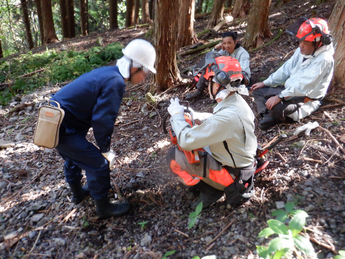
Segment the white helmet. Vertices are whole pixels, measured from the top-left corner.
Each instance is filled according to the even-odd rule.
[[[124,49],[122,49],[123,54],[128,58],[140,64],[149,70],[153,73],[156,73],[154,66],[155,61],[156,57],[156,52],[152,44],[145,40],[141,39],[135,39],[130,42]]]

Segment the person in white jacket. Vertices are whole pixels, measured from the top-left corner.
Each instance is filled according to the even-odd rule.
[[[261,129],[266,130],[289,118],[295,121],[305,118],[318,109],[321,104],[320,100],[325,97],[333,75],[334,65],[334,61],[333,57],[334,51],[332,40],[326,21],[319,18],[310,18],[303,21],[295,35],[299,41],[299,46],[291,58],[287,61],[275,72],[262,82],[258,82],[252,86],[253,94],[257,107],[258,114],[260,114],[262,118],[259,123]]]
[[[180,104],[178,99],[172,99],[168,111],[171,116],[171,124],[177,138],[177,143],[183,150],[188,151],[202,149],[197,151],[200,162],[190,162],[185,152],[176,147],[171,148],[167,155],[167,161],[172,171],[182,183],[188,186],[194,186],[201,191],[199,198],[191,204],[191,208],[195,209],[199,203],[203,201],[203,209],[220,199],[225,192],[227,200],[232,206],[236,206],[248,200],[253,193],[253,179],[256,168],[256,158],[257,142],[255,134],[254,115],[250,107],[238,92],[241,92],[240,82],[243,78],[241,71],[237,70],[239,66],[238,61],[232,58],[228,63],[224,65],[220,72],[214,72],[208,88],[210,97],[218,103],[214,109],[213,114],[192,112],[194,120],[204,121],[200,124],[192,127],[184,118],[184,107]]]
[[[243,77],[242,84],[249,86],[250,82],[251,75],[250,64],[250,57],[248,52],[244,48],[240,46],[238,39],[237,32],[229,31],[222,34],[222,41],[214,47],[213,51],[217,51],[220,56],[230,56],[238,60],[240,64],[242,71]],[[185,99],[188,100],[198,97],[203,91],[207,86],[207,80],[204,76],[204,73],[202,73],[196,86],[197,90],[191,93],[187,93],[185,96]]]

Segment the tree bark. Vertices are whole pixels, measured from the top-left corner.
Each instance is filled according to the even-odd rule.
[[[42,8],[41,4],[41,0],[35,0],[37,11],[38,18],[39,22],[40,34],[41,43],[43,46],[44,42],[44,30]]]
[[[156,2],[155,11],[155,22],[154,26],[155,32],[155,40],[157,53],[156,64],[156,68],[157,72],[155,76],[155,83],[158,91],[163,91],[171,87],[177,82],[181,81],[180,73],[178,68],[176,59],[177,39],[177,26],[172,26],[172,21],[177,21],[177,13],[179,9],[179,1],[164,0],[160,0]]]
[[[126,13],[126,27],[129,27],[134,25],[134,13],[135,11],[134,0],[127,0],[126,3],[127,10]]]
[[[109,14],[110,20],[110,29],[118,29],[118,25],[117,16],[118,13],[117,0],[110,0],[109,3],[109,8],[110,16]]]
[[[269,11],[271,3],[271,0],[253,0],[253,4],[250,10],[250,13],[248,19],[248,24],[244,38],[242,42],[242,45],[247,48],[253,47],[256,48],[264,43],[264,38],[272,37],[268,24],[268,19]]]
[[[344,85],[345,79],[345,2],[342,0],[337,0],[330,17],[328,23],[334,42],[333,42],[335,50],[334,58],[335,60],[335,64],[333,80],[332,85],[338,88],[345,88],[345,83]]]
[[[31,49],[35,46],[34,45],[31,30],[29,17],[27,8],[27,4],[26,0],[21,0],[21,4],[23,15],[24,24],[26,29],[27,41],[30,50]]]
[[[0,58],[4,57],[3,56],[3,52],[2,49],[1,38],[0,41]]]
[[[197,38],[196,34],[194,30],[194,26],[195,6],[195,0],[180,0],[180,4],[179,15],[180,19],[178,19],[178,45],[177,43],[178,48],[193,44],[197,42]]]
[[[250,5],[249,0],[236,0],[234,7],[234,9],[232,13],[232,16],[235,18],[244,18],[249,14],[250,10]]]
[[[142,0],[142,5],[141,9],[142,15],[142,21],[144,24],[147,23],[151,23],[153,22],[150,17],[149,8],[149,1],[147,0]]]
[[[203,0],[198,0],[196,6],[196,13],[202,13]]]
[[[67,4],[66,8],[67,12],[68,30],[69,38],[71,38],[75,37],[75,25],[74,8],[74,4],[73,0],[66,0],[66,4]]]
[[[134,23],[134,25],[139,24],[139,14],[140,4],[140,0],[135,0],[134,15],[134,19],[133,17]]]
[[[211,28],[215,26],[217,24],[223,19],[224,9],[224,4],[225,0],[214,0],[213,7],[212,6],[211,16],[207,26],[207,28]]]
[[[79,0],[80,8],[81,32],[84,36],[88,35],[89,30],[88,17],[88,0]]]
[[[57,36],[56,35],[53,20],[52,9],[51,4],[51,0],[41,0],[41,6],[43,18],[43,22],[44,32],[43,42],[44,44],[48,44],[52,42],[57,42],[58,40]]]
[[[66,0],[60,0],[60,7],[61,19],[62,35],[64,39],[69,37],[68,23],[67,14]]]

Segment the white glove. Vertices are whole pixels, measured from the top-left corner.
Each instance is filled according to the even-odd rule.
[[[308,123],[304,125],[297,128],[293,135],[297,135],[304,131],[306,131],[305,134],[307,136],[309,136],[312,129],[314,129],[318,127],[319,126],[318,122],[308,122]]]
[[[182,114],[184,113],[184,108],[181,104],[180,106],[179,99],[177,98],[173,99],[173,97],[170,101],[170,106],[169,104],[168,111],[171,116],[172,116],[179,113]]]
[[[105,153],[102,153],[103,156],[108,160],[109,164],[109,168],[110,170],[113,169],[114,166],[116,161],[116,156],[115,152],[114,152],[111,150]]]

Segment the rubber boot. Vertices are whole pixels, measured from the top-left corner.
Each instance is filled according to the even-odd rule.
[[[197,90],[191,93],[187,93],[184,98],[187,100],[188,100],[198,97],[202,92],[201,90],[197,89]]]
[[[126,202],[116,204],[110,203],[108,197],[103,198],[98,200],[95,200],[96,208],[96,212],[99,218],[101,219],[105,219],[113,216],[116,217],[124,215],[129,211],[130,207],[130,203],[126,201]]]
[[[259,123],[259,125],[260,129],[265,130],[267,130],[272,127],[279,123],[279,120],[273,118],[268,114],[264,114],[263,118]]]
[[[86,197],[90,195],[90,190],[89,192],[88,184],[86,184],[83,186],[82,187],[80,182],[79,182],[75,184],[73,183],[69,183],[69,185],[71,189],[73,195],[72,200],[73,203],[78,204],[83,201]]]
[[[190,205],[191,209],[195,210],[199,203],[202,202],[203,202],[203,208],[207,208],[222,197],[224,192],[216,189],[202,181],[200,181],[195,187],[199,189],[200,191],[200,195],[198,199]]]

